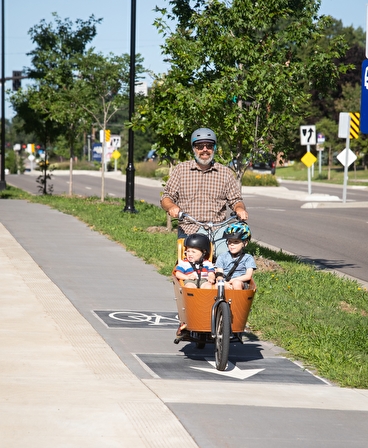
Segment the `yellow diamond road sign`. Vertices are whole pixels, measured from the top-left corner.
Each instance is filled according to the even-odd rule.
[[[117,159],[121,156],[121,154],[118,150],[114,150],[111,155],[112,158]]]
[[[307,152],[301,159],[301,160],[308,168],[312,166],[317,160],[317,159],[311,152]]]

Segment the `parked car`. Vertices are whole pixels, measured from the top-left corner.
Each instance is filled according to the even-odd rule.
[[[255,159],[254,157],[250,165],[250,169],[255,172],[275,175],[276,169],[276,162],[275,157],[271,154],[263,153],[259,153]]]

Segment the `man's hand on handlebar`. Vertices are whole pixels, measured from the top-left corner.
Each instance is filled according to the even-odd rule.
[[[243,221],[247,221],[248,219],[248,212],[246,210],[242,209],[238,210],[236,211],[238,212],[236,212],[239,219],[239,220]]]
[[[177,218],[179,214],[180,210],[180,208],[176,205],[172,205],[167,211],[168,214],[173,218]]]

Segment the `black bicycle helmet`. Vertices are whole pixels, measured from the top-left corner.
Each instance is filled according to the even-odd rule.
[[[207,128],[199,128],[192,133],[191,138],[191,144],[192,148],[195,143],[204,142],[210,142],[214,143],[216,149],[217,140],[216,135],[211,129]]]
[[[195,234],[188,235],[185,240],[184,243],[185,249],[190,248],[194,248],[199,250],[202,251],[203,255],[204,258],[208,258],[210,254],[211,250],[211,246],[209,238],[205,235],[197,233],[193,233]]]

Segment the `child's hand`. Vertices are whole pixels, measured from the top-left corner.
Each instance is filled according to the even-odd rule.
[[[216,280],[215,278],[215,274],[211,272],[211,273],[208,274],[208,282],[214,284]]]

